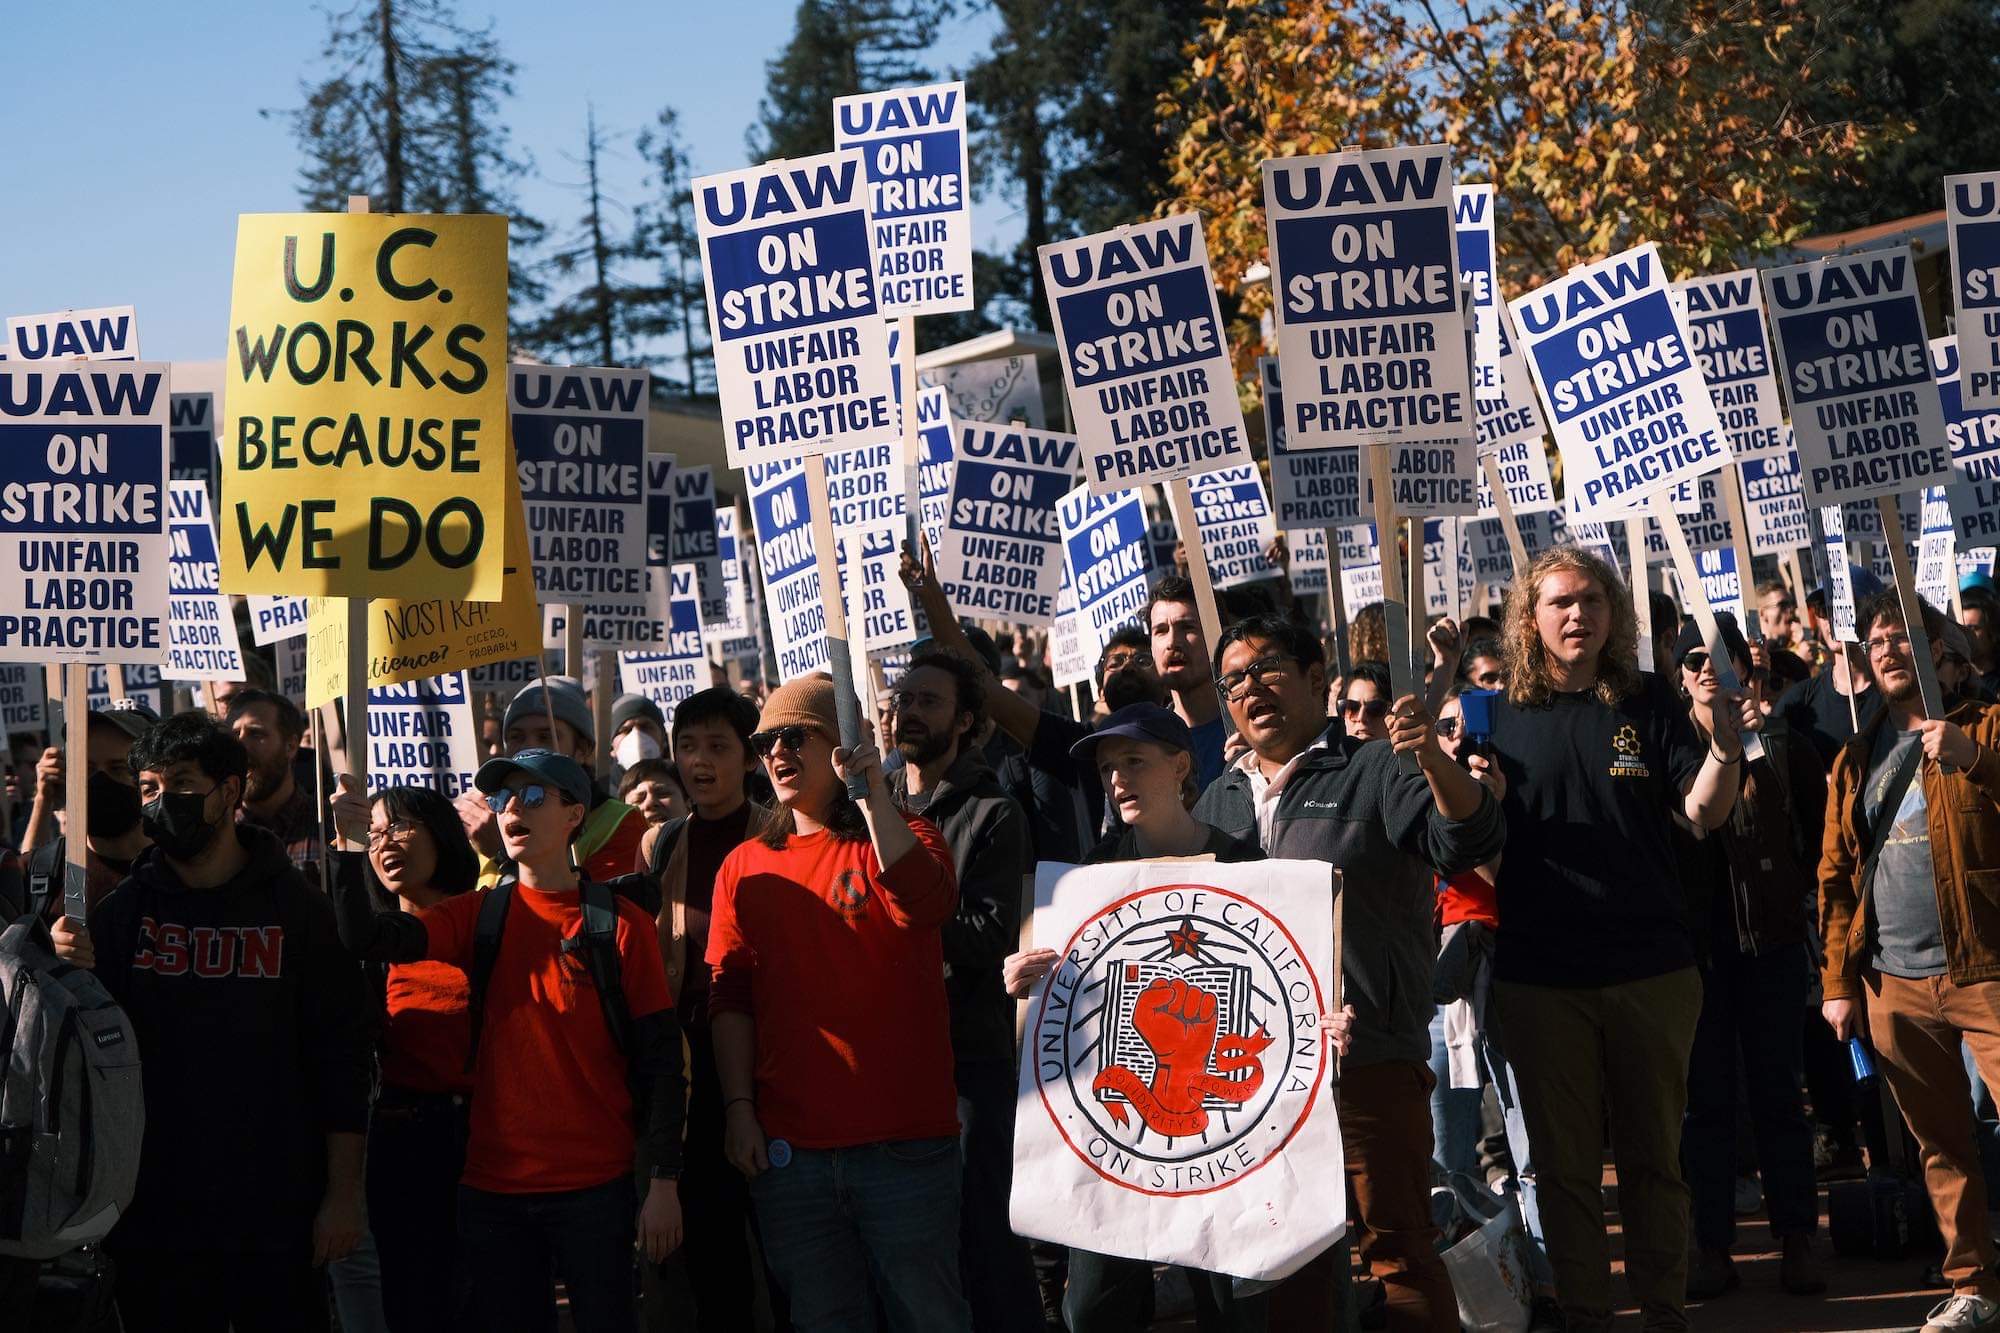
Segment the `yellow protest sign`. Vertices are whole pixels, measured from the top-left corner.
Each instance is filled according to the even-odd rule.
[[[506,553],[487,522],[504,504],[503,475],[512,469],[506,433],[507,221],[504,217],[371,214],[245,214],[239,220],[227,355],[220,515],[222,586],[225,592],[383,598],[415,587],[486,603],[501,599]]]
[[[494,662],[535,655],[541,651],[542,623],[530,562],[527,530],[519,478],[511,465],[511,449],[507,451],[503,597],[495,602],[443,599],[420,601],[374,599],[369,606],[369,683],[372,687],[411,681]],[[346,601],[340,598],[311,598],[308,603],[306,704],[310,709],[346,695],[348,659]]]

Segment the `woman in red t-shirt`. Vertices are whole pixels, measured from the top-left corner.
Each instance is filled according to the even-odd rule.
[[[959,1282],[961,1164],[940,927],[955,911],[956,886],[949,849],[935,827],[895,806],[873,741],[838,751],[833,681],[817,674],[791,681],[771,694],[751,742],[765,762],[779,805],[757,834],[726,857],[715,885],[707,953],[715,1060],[725,1108],[725,1154],[747,1177],[768,1265],[789,1300],[792,1322],[802,1328],[870,1326],[878,1303],[893,1333],[970,1333],[970,1313]],[[865,780],[866,798],[856,803],[842,785],[850,773]]]

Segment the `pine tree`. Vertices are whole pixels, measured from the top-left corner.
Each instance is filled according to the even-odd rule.
[[[527,346],[580,363],[610,367],[623,364],[619,356],[645,328],[647,290],[625,280],[620,263],[631,254],[631,237],[617,235],[611,213],[624,207],[606,194],[600,172],[608,141],[597,129],[593,108],[588,111],[584,156],[579,161],[586,174],[579,188],[586,206],[576,231],[550,254],[546,262],[552,277],[568,281],[582,274],[585,282],[549,307],[538,320],[521,332]]]
[[[420,186],[414,204],[421,211],[499,214],[509,217],[509,306],[525,310],[545,298],[547,290],[530,256],[546,235],[545,225],[522,210],[512,186],[531,171],[531,162],[512,153],[509,133],[499,115],[501,100],[510,95],[516,69],[487,34],[476,34],[466,44],[427,61],[425,82],[435,89],[440,115],[424,129],[436,139],[432,153],[440,173]]]
[[[694,172],[677,113],[672,107],[661,110],[654,126],[640,133],[636,147],[651,169],[652,199],[640,208],[630,249],[634,259],[656,267],[659,281],[640,293],[646,305],[637,331],[652,336],[679,338],[682,392],[688,398],[714,393],[713,354],[707,338],[705,301],[691,187]],[[663,377],[655,377],[656,388],[664,385]]]
[[[935,76],[922,58],[933,43],[940,21],[951,12],[951,0],[800,0],[793,36],[777,57],[767,63],[767,91],[746,142],[753,160],[809,156],[832,150],[832,101],[839,96],[931,81]]]

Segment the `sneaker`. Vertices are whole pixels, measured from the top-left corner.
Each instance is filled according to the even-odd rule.
[[[1786,1236],[1782,1242],[1782,1255],[1780,1273],[1781,1286],[1787,1293],[1795,1295],[1816,1295],[1824,1292],[1827,1285],[1813,1254],[1810,1237],[1800,1234]]]
[[[1690,1301],[1707,1301],[1716,1299],[1740,1284],[1740,1278],[1728,1252],[1702,1247],[1690,1256],[1685,1297]]]
[[[1762,1207],[1763,1199],[1761,1184],[1756,1176],[1738,1176],[1735,1182],[1734,1191],[1734,1212],[1737,1217],[1753,1217]]]
[[[2000,1306],[1993,1301],[1973,1294],[1955,1294],[1932,1310],[1920,1333],[1955,1333],[1959,1330],[1990,1328],[2000,1317]]]

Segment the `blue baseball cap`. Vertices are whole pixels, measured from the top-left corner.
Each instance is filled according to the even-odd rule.
[[[562,792],[578,804],[590,806],[593,789],[589,776],[573,758],[545,749],[529,747],[510,757],[494,758],[483,764],[475,775],[474,786],[483,794],[490,794],[509,784],[516,773],[524,773]]]
[[[1092,759],[1096,745],[1105,738],[1121,737],[1157,743],[1185,752],[1192,752],[1192,732],[1183,719],[1170,709],[1148,702],[1129,704],[1111,714],[1098,729],[1072,746],[1070,752],[1072,758],[1087,763]]]

